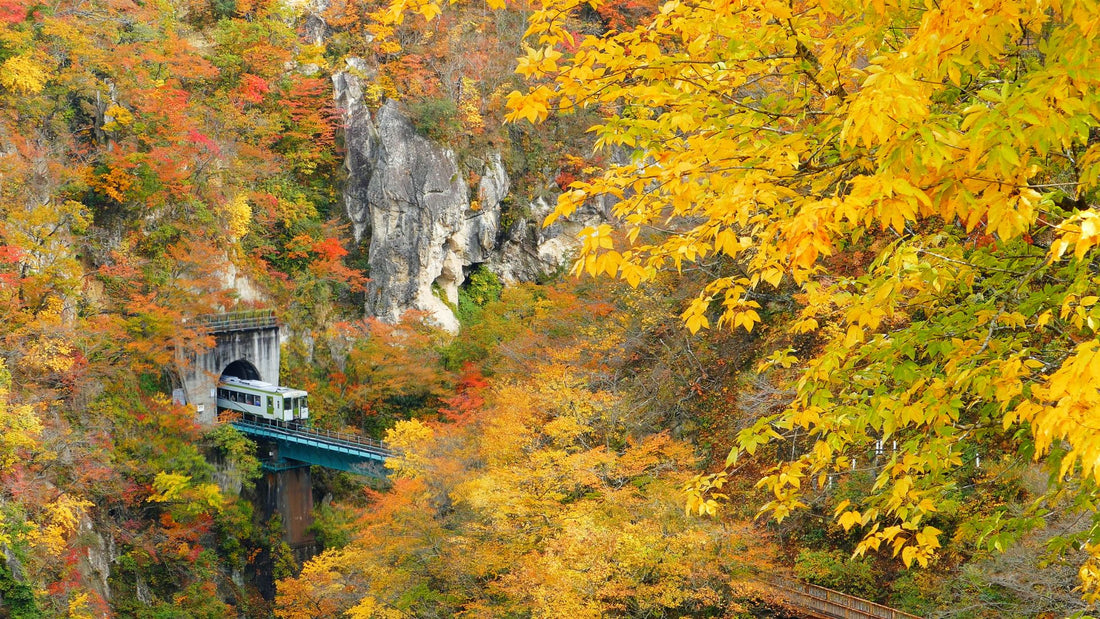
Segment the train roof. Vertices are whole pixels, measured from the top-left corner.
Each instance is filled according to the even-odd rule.
[[[235,377],[222,377],[219,382],[220,385],[225,385],[241,387],[245,387],[269,393],[273,392],[282,395],[306,395],[306,391],[283,386],[279,386],[259,380],[243,379]]]

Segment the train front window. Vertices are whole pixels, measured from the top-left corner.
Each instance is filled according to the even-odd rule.
[[[287,397],[285,398],[284,399],[284,410],[292,410],[293,408],[293,398]]]

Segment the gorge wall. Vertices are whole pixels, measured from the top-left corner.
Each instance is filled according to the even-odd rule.
[[[537,200],[522,211],[528,214],[502,228],[502,205],[512,187],[499,153],[484,153],[476,187],[469,186],[454,151],[421,135],[397,102],[387,101],[373,114],[363,100],[364,86],[371,72],[365,63],[352,59],[346,70],[333,75],[334,94],[344,119],[347,179],[344,190],[345,208],[357,242],[369,237],[369,277],[366,304],[366,314],[394,323],[409,309],[426,312],[432,322],[453,333],[460,327],[452,308],[457,304],[459,289],[472,269],[482,264],[506,283],[533,280],[563,266],[577,246],[576,232],[603,215],[596,209],[588,209],[571,221],[543,229],[540,223],[553,207],[547,200]]]

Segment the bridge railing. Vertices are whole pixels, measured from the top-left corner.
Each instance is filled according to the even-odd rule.
[[[297,432],[303,435],[321,437],[331,440],[355,444],[372,449],[389,453],[397,456],[398,452],[383,442],[375,439],[354,434],[348,433],[337,432],[329,430],[309,427],[301,429]]]
[[[229,422],[239,425],[272,430],[330,442],[356,446],[385,455],[387,457],[401,457],[401,452],[381,441],[355,434],[308,427],[294,427],[278,421],[253,418],[245,418],[239,415],[224,415],[219,418],[219,422]]]
[[[211,314],[195,316],[192,321],[205,327],[211,332],[220,332],[266,328],[277,326],[277,320],[273,309],[261,309],[230,312],[221,314]]]
[[[843,619],[920,619],[919,616],[895,609],[861,598],[815,585],[785,578],[770,578],[762,582],[764,586],[772,590],[787,601],[790,606],[796,609],[809,612],[819,616]]]

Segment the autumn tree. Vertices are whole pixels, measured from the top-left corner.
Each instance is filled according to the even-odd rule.
[[[111,586],[113,612],[225,616],[232,613],[215,595],[252,550],[246,508],[228,499],[223,510],[209,506],[217,492],[198,446],[202,440],[189,412],[157,396],[176,361],[211,342],[189,317],[231,307],[239,301],[231,280],[242,275],[302,316],[348,292],[362,276],[344,265],[344,233],[324,222],[337,194],[329,180],[338,161],[324,75],[301,81],[310,50],[300,49],[294,13],[276,2],[184,2],[172,9],[132,2],[59,2],[47,6],[16,0],[0,5],[0,315],[0,358],[4,368],[0,482],[1,544],[13,559],[0,576],[5,604],[18,592],[44,616],[108,614],[108,603],[87,561],[100,534],[116,543]],[[174,495],[153,487],[160,474],[184,476],[193,484]],[[154,600],[152,611],[138,603],[138,597]],[[192,514],[188,508],[205,501],[208,508]],[[145,501],[157,492],[171,500]],[[70,535],[77,522],[85,535]]]
[[[458,395],[445,401],[445,414],[458,423],[398,422],[387,434],[387,442],[403,451],[391,464],[394,486],[357,517],[346,546],[330,549],[306,564],[300,576],[280,581],[276,616],[300,618],[338,615],[369,617],[505,616],[528,614],[535,617],[582,616],[726,616],[745,609],[744,593],[730,583],[748,581],[756,570],[768,568],[769,545],[740,524],[700,523],[685,514],[677,490],[692,479],[697,462],[691,446],[632,418],[615,384],[604,380],[606,366],[588,361],[618,348],[622,324],[609,312],[596,312],[575,298],[569,299],[578,309],[568,309],[565,295],[530,322],[530,332],[508,343],[514,348],[529,346],[546,356],[541,360],[519,355],[501,361],[490,379],[468,374]],[[572,316],[569,329],[555,330],[563,314]]]
[[[1077,495],[1077,505],[1091,504],[1100,463],[1100,448],[1087,416],[1098,404],[1097,280],[1091,266],[1100,235],[1096,196],[1100,158],[1096,55],[1100,8],[1090,1],[991,4],[900,2],[666,2],[652,18],[620,31],[577,38],[569,26],[586,2],[537,2],[526,33],[531,46],[518,63],[530,86],[510,96],[511,119],[535,121],[593,106],[605,113],[593,128],[599,148],[626,151],[631,160],[571,185],[550,221],[601,195],[613,196],[626,241],[618,245],[610,224],[587,230],[577,272],[617,276],[636,286],[662,270],[698,263],[726,265],[682,312],[689,330],[718,326],[752,331],[767,315],[762,302],[770,293],[793,293],[801,308],[786,330],[814,335],[819,345],[777,353],[774,362],[799,368],[790,405],[742,432],[729,461],[797,428],[814,440],[761,480],[774,497],[763,509],[780,520],[799,506],[807,487],[846,470],[884,440],[898,445],[863,496],[834,506],[838,523],[864,531],[858,552],[885,549],[910,563],[927,564],[942,542],[936,515],[950,510],[959,472],[975,451],[1026,463],[1037,458],[1052,470],[1052,495],[1016,519],[1005,510],[973,525],[973,540],[999,548],[1050,509],[1061,487]],[[1080,570],[1089,596],[1100,590],[1095,557]],[[431,14],[438,2],[394,2],[395,7]],[[1096,524],[1075,542],[1092,548],[1100,533]],[[840,256],[860,256],[856,271],[836,268]]]

